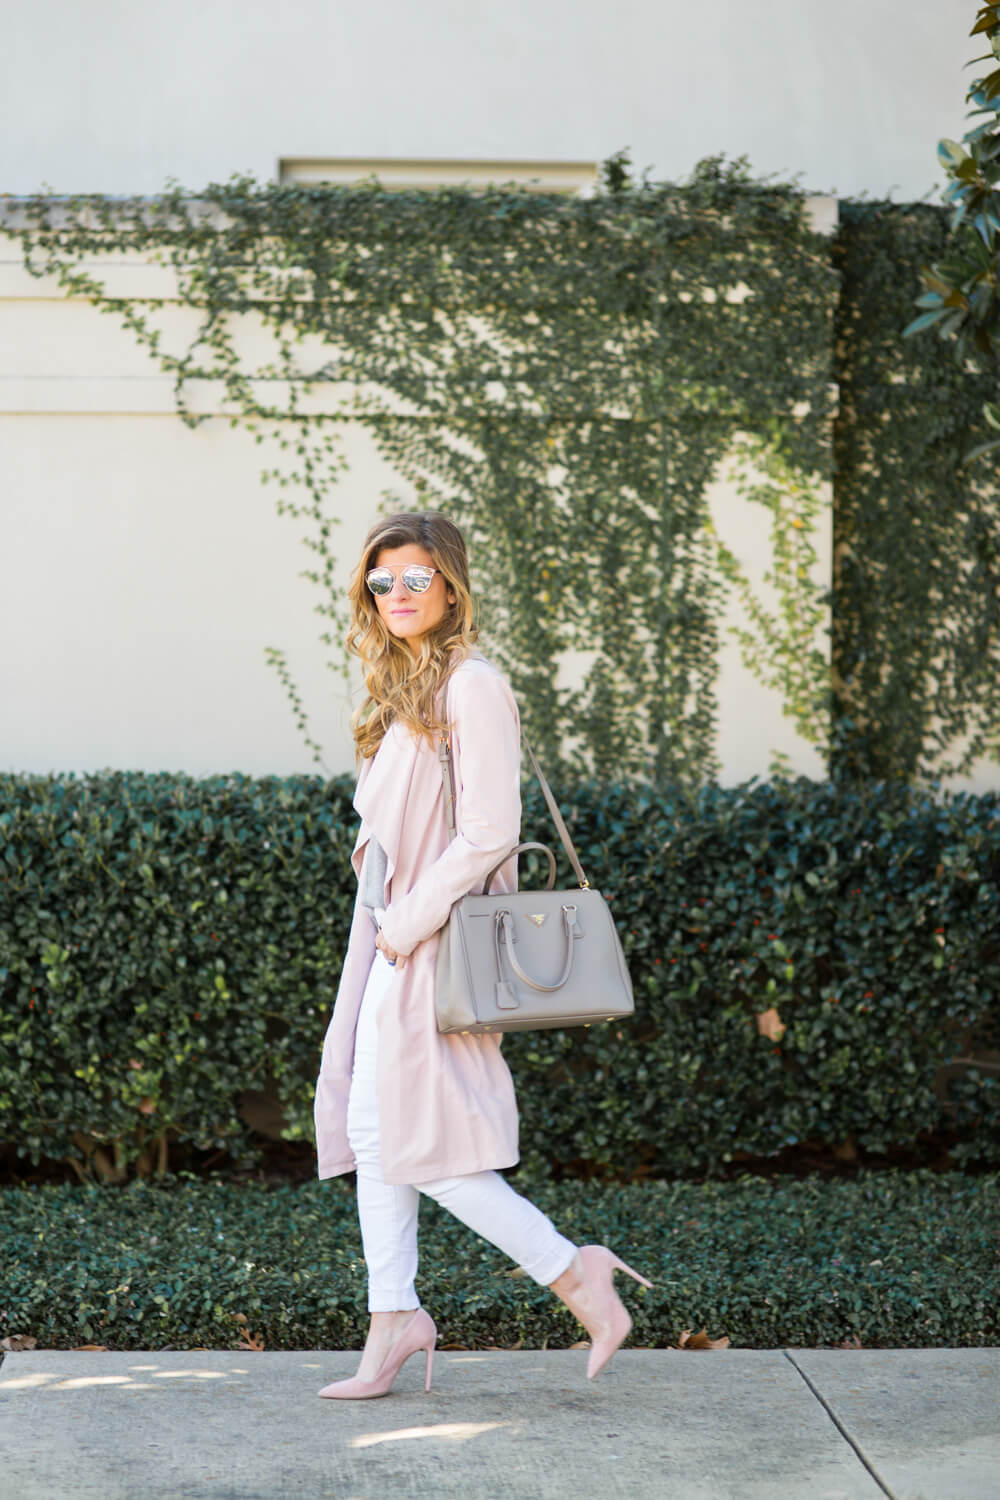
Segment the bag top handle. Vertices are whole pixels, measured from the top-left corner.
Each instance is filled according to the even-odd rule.
[[[538,781],[561,843],[582,889],[590,889],[590,884],[586,876],[567,827],[546,779],[540,767],[526,736],[522,729],[521,737],[535,775]],[[442,734],[439,749],[439,757],[444,788],[447,825],[450,842],[456,837],[455,807],[455,794],[450,739],[447,734]]]

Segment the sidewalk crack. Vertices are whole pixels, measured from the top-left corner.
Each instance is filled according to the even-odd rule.
[[[837,1416],[829,1403],[798,1364],[788,1349],[782,1349],[783,1353],[826,1413],[841,1435],[853,1450],[859,1461],[873,1479],[888,1500],[899,1500],[886,1484],[869,1461],[861,1448]]]

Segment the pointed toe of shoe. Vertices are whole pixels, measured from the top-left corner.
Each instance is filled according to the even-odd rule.
[[[615,1270],[620,1269],[647,1287],[652,1284],[603,1245],[582,1246],[578,1253],[592,1293],[590,1309],[593,1328],[592,1342],[587,1371],[588,1378],[592,1380],[609,1361],[627,1337],[632,1327],[632,1319],[614,1288],[613,1279]]]
[[[354,1378],[332,1383],[319,1390],[318,1395],[325,1398],[344,1399],[370,1399],[387,1394],[389,1387],[380,1388],[377,1382],[365,1381]]]
[[[329,1384],[318,1392],[319,1397],[339,1399],[371,1399],[387,1395],[402,1366],[410,1356],[420,1350],[426,1352],[425,1392],[430,1389],[432,1362],[437,1333],[434,1323],[423,1309],[418,1309],[393,1348],[386,1355],[376,1375],[371,1380],[355,1377]]]
[[[616,1311],[612,1326],[602,1338],[593,1341],[588,1360],[587,1375],[588,1379],[593,1379],[610,1360],[624,1341],[632,1327],[632,1318],[622,1306],[620,1312]]]

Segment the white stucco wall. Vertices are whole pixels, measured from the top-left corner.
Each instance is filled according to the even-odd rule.
[[[941,180],[934,156],[938,137],[962,134],[967,63],[980,49],[966,36],[976,13],[972,0],[758,0],[711,0],[619,0],[614,6],[589,0],[469,0],[298,0],[282,7],[272,0],[34,0],[4,7],[0,56],[0,191],[28,194],[47,184],[60,192],[153,193],[171,176],[190,189],[243,170],[271,178],[282,156],[602,159],[627,146],[637,167],[676,180],[707,154],[748,155],[754,173],[802,174],[803,185],[816,192],[920,197]]]

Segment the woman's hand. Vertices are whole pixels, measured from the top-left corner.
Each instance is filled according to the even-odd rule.
[[[376,938],[376,948],[384,955],[388,962],[398,968],[402,968],[405,964],[407,956],[398,954],[388,945],[380,928]]]

